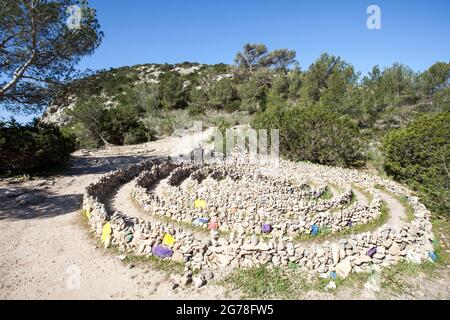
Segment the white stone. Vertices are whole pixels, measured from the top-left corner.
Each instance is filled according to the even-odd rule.
[[[412,263],[419,264],[421,263],[421,259],[420,255],[411,250],[406,253],[406,259],[407,261]]]
[[[371,262],[371,258],[369,256],[365,255],[360,255],[362,256],[359,256],[355,259],[354,259],[353,263],[357,266],[359,266],[365,263],[367,263]]]
[[[352,268],[350,260],[348,258],[346,259],[345,259],[336,265],[336,274],[342,278],[345,279],[350,273]]]
[[[332,254],[333,263],[335,264],[339,263],[340,257],[340,249],[338,245],[336,244],[332,244],[331,248]]]
[[[335,282],[334,281],[330,281],[325,287],[325,289],[326,291],[335,290],[337,287]]]

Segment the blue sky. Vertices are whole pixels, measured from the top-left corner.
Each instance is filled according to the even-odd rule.
[[[340,1],[324,0],[307,1],[293,0],[190,0],[91,0],[90,4],[97,9],[98,18],[105,34],[102,44],[92,56],[84,58],[80,65],[81,69],[89,68],[94,70],[143,63],[173,63],[187,61],[206,63],[232,63],[236,53],[246,42],[265,43],[270,49],[287,48],[295,50],[302,69],[306,69],[323,52],[340,56],[364,74],[377,64],[383,67],[398,62],[404,63],[416,71],[423,71],[436,61],[449,61],[450,53],[450,0],[421,0],[411,1],[389,0],[344,0]],[[369,30],[366,26],[367,15],[366,10],[371,3],[381,7],[382,30]],[[7,114],[0,110],[0,116]]]

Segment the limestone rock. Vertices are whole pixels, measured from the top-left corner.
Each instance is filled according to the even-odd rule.
[[[344,279],[349,275],[352,269],[351,263],[349,259],[345,259],[336,265],[336,274],[340,277]]]

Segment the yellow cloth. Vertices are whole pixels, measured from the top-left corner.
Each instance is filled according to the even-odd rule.
[[[109,222],[103,226],[103,228],[101,238],[103,244],[111,234],[112,232],[111,226]]]
[[[201,199],[198,199],[194,201],[194,207],[198,209],[199,208],[206,209],[206,201]]]
[[[89,218],[90,220],[91,214],[92,213],[88,210],[85,210],[85,214],[88,220]]]
[[[169,234],[165,234],[163,240],[163,244],[168,246],[172,246],[175,243],[176,239]]]

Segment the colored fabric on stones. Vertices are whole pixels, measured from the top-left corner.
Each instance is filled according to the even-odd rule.
[[[272,226],[269,224],[263,224],[261,229],[263,233],[270,233],[272,230]]]
[[[368,256],[372,258],[377,252],[377,248],[375,247],[374,247],[370,249],[367,253]]]
[[[206,209],[206,201],[201,199],[198,199],[194,201],[194,207],[197,209]]]
[[[209,220],[208,218],[198,218],[193,221],[193,224],[197,226],[201,226],[206,224],[210,221]]]
[[[103,226],[101,238],[102,243],[106,243],[105,242],[110,235],[111,235],[112,231],[111,226],[109,222],[108,222]]]
[[[428,254],[428,255],[433,262],[436,262],[437,260],[437,254],[434,252],[430,251]]]
[[[163,240],[163,244],[167,246],[172,246],[175,242],[176,241],[174,237],[169,234],[165,234]]]
[[[219,226],[217,222],[210,222],[208,225],[208,229],[211,230],[216,230],[220,227]]]
[[[156,256],[160,257],[161,258],[168,258],[172,256],[173,255],[173,251],[170,249],[164,246],[161,245],[157,245],[152,248],[152,253]]]
[[[319,232],[319,228],[315,223],[311,228],[311,235],[316,236],[317,236],[317,235]]]

